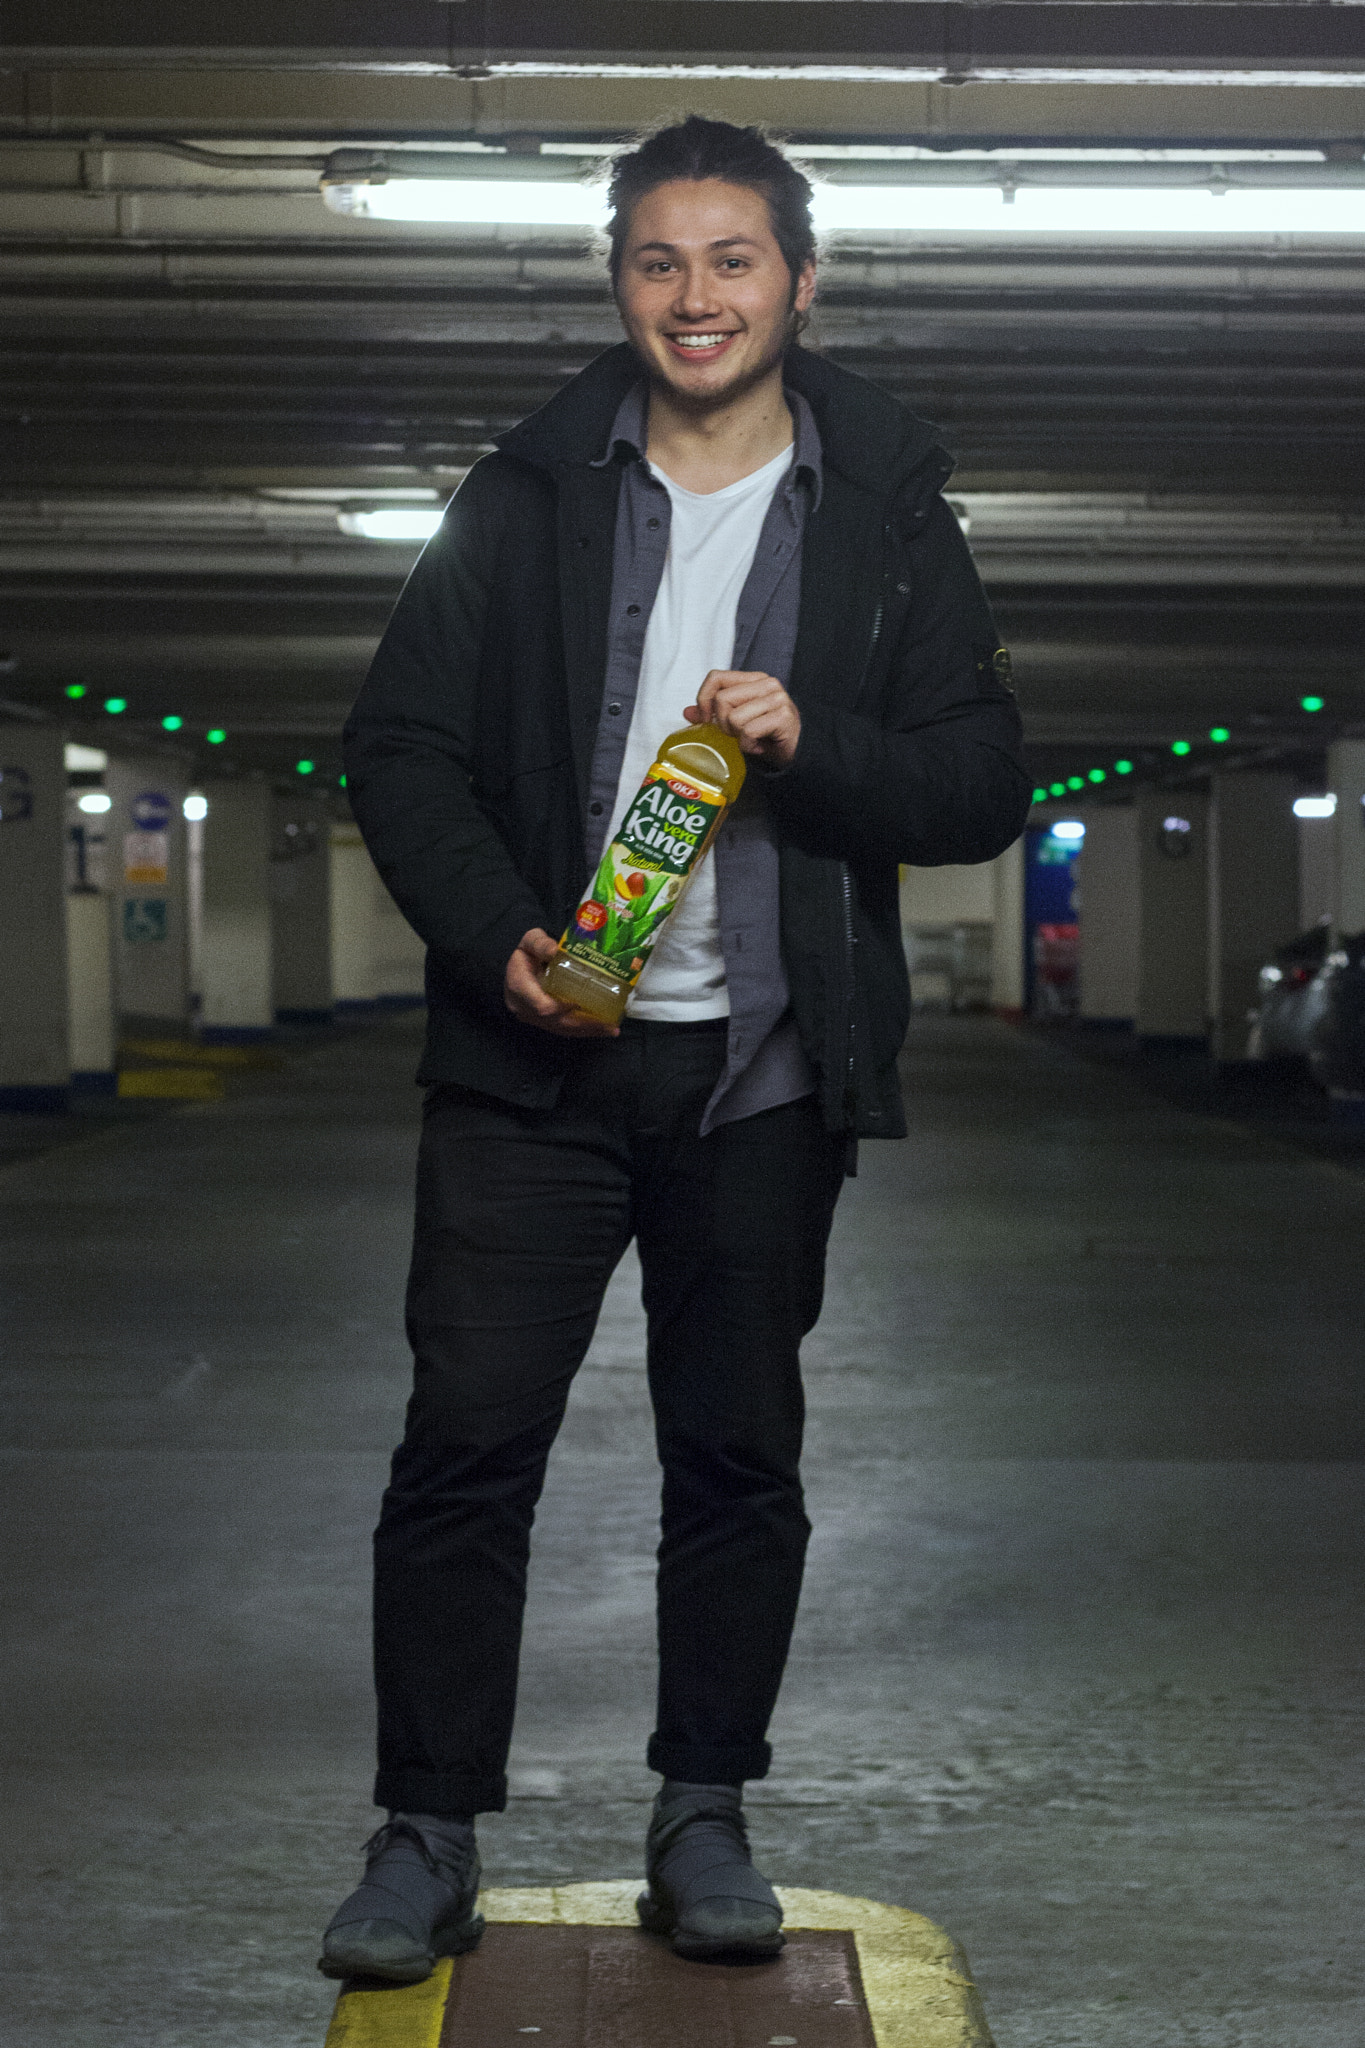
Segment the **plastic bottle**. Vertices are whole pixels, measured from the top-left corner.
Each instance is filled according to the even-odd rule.
[[[617,1023],[664,927],[709,848],[727,807],[740,795],[747,768],[739,742],[712,724],[685,727],[667,737],[603,855],[592,883],[541,978],[549,995],[608,1024]]]

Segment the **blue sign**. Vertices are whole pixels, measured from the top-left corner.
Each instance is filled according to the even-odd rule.
[[[162,792],[152,790],[140,793],[135,799],[132,806],[132,819],[137,828],[146,831],[163,831],[168,828],[173,812],[171,800]]]
[[[140,899],[126,898],[123,904],[123,938],[129,943],[166,941],[167,936],[167,903],[165,899]]]

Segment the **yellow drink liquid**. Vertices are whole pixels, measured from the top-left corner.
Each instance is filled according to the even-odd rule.
[[[669,736],[624,814],[617,833],[605,849],[591,885],[541,978],[549,995],[605,1023],[616,1024],[662,930],[708,850],[728,806],[740,795],[747,768],[740,743],[711,724],[687,727]]]

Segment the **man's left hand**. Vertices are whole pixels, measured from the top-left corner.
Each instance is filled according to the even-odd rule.
[[[743,751],[771,768],[784,768],[793,761],[801,731],[800,712],[782,684],[773,676],[760,672],[713,670],[708,674],[698,694],[696,705],[687,707],[684,714],[690,724],[710,722],[737,738]]]

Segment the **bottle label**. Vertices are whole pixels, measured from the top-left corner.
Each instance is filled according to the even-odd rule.
[[[605,851],[589,891],[581,901],[562,943],[565,952],[632,984],[637,979],[726,805],[717,792],[657,763],[651,767]]]

